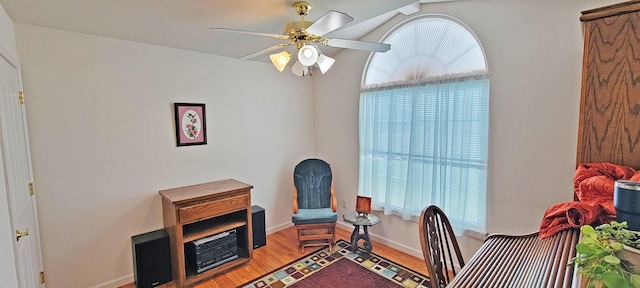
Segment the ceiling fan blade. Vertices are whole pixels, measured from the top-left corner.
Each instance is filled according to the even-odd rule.
[[[239,59],[247,60],[251,60],[261,55],[274,51],[287,46],[292,45],[292,43],[281,43],[283,44],[278,44],[264,49],[238,58]]]
[[[372,42],[360,41],[341,39],[326,39],[327,46],[332,47],[345,48],[352,49],[369,51],[378,52],[385,52],[391,49],[391,44]]]
[[[209,28],[212,30],[227,32],[244,34],[251,35],[267,37],[279,39],[288,40],[290,36],[284,35],[266,33],[255,32],[242,30],[233,29],[221,28]]]
[[[331,10],[319,19],[306,29],[307,32],[314,35],[321,36],[325,34],[335,30],[355,20],[350,16],[348,14],[336,11]]]

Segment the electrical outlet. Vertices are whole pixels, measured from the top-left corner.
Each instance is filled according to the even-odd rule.
[[[342,207],[346,209],[347,207],[347,200],[345,199],[343,199],[343,203]]]

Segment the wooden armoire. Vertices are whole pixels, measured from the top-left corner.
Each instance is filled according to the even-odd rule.
[[[640,169],[640,0],[624,2],[582,12],[581,20],[584,27],[584,47],[577,155],[576,164],[595,162],[608,162]]]

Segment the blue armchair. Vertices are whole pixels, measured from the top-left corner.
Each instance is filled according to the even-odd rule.
[[[318,159],[306,159],[301,162],[295,167],[294,174],[294,185],[293,210],[292,221],[296,226],[298,234],[298,245],[303,253],[306,246],[321,246],[328,245],[330,252],[335,242],[335,225],[338,217],[336,211],[337,205],[337,201],[335,196],[331,169],[329,164],[322,160]]]

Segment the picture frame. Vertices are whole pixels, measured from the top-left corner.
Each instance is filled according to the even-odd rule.
[[[176,138],[176,146],[202,145],[207,144],[206,115],[205,104],[199,103],[174,103],[175,130]]]
[[[356,201],[356,212],[360,214],[370,214],[371,212],[371,197],[361,196],[358,195]]]

